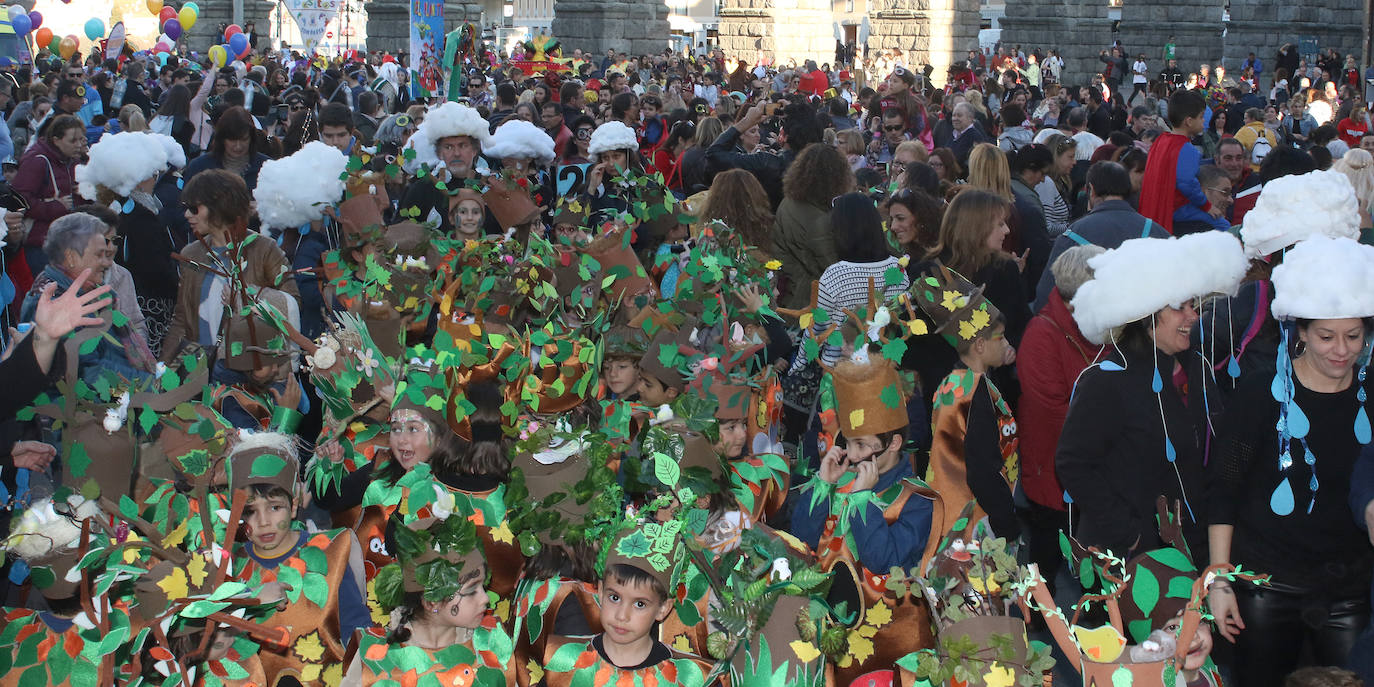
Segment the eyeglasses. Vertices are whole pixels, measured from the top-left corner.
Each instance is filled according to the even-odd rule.
[[[304,111],[302,110],[308,109],[302,104],[292,104],[289,108],[291,112]]]
[[[1210,191],[1230,197],[1231,193],[1231,189],[1227,188],[1208,187],[1204,187],[1204,189]]]
[[[592,134],[592,130],[587,128],[579,128],[575,133],[576,138],[580,140],[587,140],[591,138]]]

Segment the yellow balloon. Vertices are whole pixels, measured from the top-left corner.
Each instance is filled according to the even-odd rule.
[[[178,14],[178,20],[182,27],[183,31],[189,31],[196,22],[198,17],[196,12],[192,9],[188,7],[183,7]]]
[[[146,0],[146,7],[152,15],[157,16],[160,12],[163,6],[163,0]]]
[[[221,45],[214,45],[209,48],[208,55],[211,60],[213,65],[217,68],[221,68],[225,66],[228,57],[227,50]]]
[[[61,39],[59,46],[60,55],[64,59],[70,59],[77,50],[79,45],[78,40],[73,36],[68,36]]]

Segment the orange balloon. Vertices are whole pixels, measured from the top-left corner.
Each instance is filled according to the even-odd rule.
[[[63,37],[59,45],[60,56],[64,59],[70,59],[76,52],[79,46],[79,40],[73,35]]]
[[[147,8],[152,15],[158,15],[164,5],[163,0],[145,0]]]
[[[40,48],[45,47],[51,43],[53,37],[53,33],[51,29],[47,27],[41,27],[34,33],[36,43]]]

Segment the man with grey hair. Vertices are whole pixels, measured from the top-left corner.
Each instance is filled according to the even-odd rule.
[[[107,236],[105,223],[92,215],[78,212],[66,215],[51,223],[42,249],[50,262],[36,278],[22,305],[20,321],[31,321],[43,291],[51,284],[55,285],[53,296],[60,296],[80,278],[84,288],[93,289],[103,284],[105,274],[113,262],[114,248]],[[107,333],[117,340],[117,344],[104,337],[99,338],[94,351],[80,355],[79,367],[81,378],[91,385],[107,370],[133,382],[148,380],[156,362],[144,340],[124,323],[119,325],[111,324]]]
[[[976,118],[976,112],[972,105],[967,102],[959,102],[954,107],[951,113],[952,140],[949,147],[954,154],[962,169],[967,169],[970,155],[972,150],[977,144],[991,141],[987,134],[979,127]]]

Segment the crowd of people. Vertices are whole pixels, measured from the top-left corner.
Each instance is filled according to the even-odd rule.
[[[1357,685],[1374,674],[1369,595],[1374,587],[1374,465],[1366,372],[1374,323],[1374,138],[1360,81],[1334,51],[1310,64],[1286,45],[1271,76],[1252,54],[1235,79],[1205,64],[1184,76],[1169,44],[1162,72],[1118,45],[1102,53],[1102,73],[1074,76],[1054,52],[973,51],[940,79],[895,51],[863,57],[837,44],[836,65],[741,61],[716,49],[688,55],[561,52],[545,36],[508,56],[477,45],[456,50],[442,94],[413,89],[403,54],[325,58],[263,50],[219,68],[197,55],[46,56],[0,74],[5,239],[0,274],[0,486],[3,563],[0,684],[359,685],[871,685],[876,684]]]

